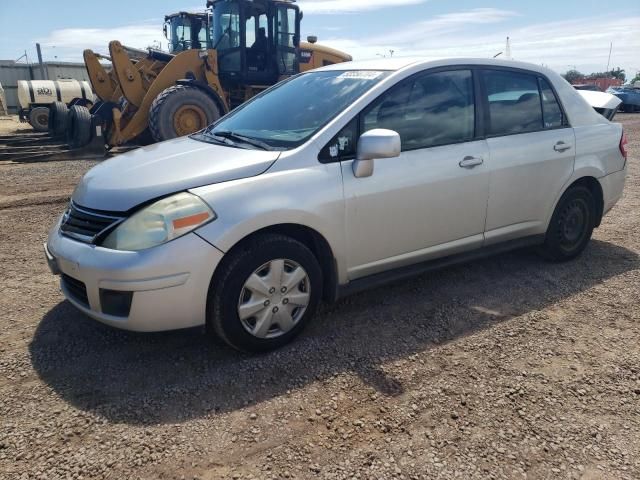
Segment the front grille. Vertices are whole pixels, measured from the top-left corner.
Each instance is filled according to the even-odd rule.
[[[65,274],[62,274],[62,281],[65,288],[67,292],[73,299],[81,304],[87,308],[89,308],[89,304],[86,286],[84,283]]]
[[[125,217],[112,213],[99,211],[78,206],[72,202],[69,207],[63,218],[60,229],[63,234],[86,243],[94,243],[99,236],[105,233],[122,221]]]

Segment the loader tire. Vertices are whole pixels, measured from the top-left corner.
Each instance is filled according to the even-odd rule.
[[[221,112],[219,107],[214,98],[199,88],[185,85],[177,85],[166,89],[154,100],[151,106],[149,118],[149,128],[155,141],[159,142],[191,134],[199,131],[220,118]]]
[[[68,120],[67,141],[72,148],[80,148],[89,144],[91,139],[91,115],[86,107],[77,105],[74,105],[69,109]]]
[[[50,134],[56,137],[60,137],[66,135],[68,115],[69,110],[67,106],[64,102],[56,101],[49,108],[49,115],[48,130]]]
[[[29,113],[29,122],[36,132],[48,132],[48,125],[49,111],[48,107],[37,107],[32,109]]]

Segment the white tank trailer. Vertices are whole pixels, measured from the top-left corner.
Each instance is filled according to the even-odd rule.
[[[17,84],[20,121],[29,123],[36,131],[43,132],[48,131],[49,111],[49,106],[55,102],[62,102],[68,105],[74,102],[79,102],[84,105],[95,103],[95,98],[91,88],[89,82],[72,79],[59,79],[57,80],[19,80]]]

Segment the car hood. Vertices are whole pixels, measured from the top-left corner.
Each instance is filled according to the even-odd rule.
[[[278,158],[281,152],[242,149],[206,143],[185,137],[137,149],[105,161],[92,169],[85,175],[73,193],[72,199],[78,205],[94,209],[116,212],[125,212],[141,204],[166,195],[192,188],[259,175],[267,170]]]

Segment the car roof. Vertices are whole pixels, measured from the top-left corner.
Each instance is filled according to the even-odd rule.
[[[544,73],[549,72],[546,68],[538,65],[519,61],[481,58],[448,58],[436,59],[420,57],[395,57],[391,58],[381,58],[355,61],[333,64],[313,71],[321,71],[368,70],[398,71],[413,67],[429,68],[433,68],[445,66],[470,65],[477,65],[496,66],[518,68]]]

